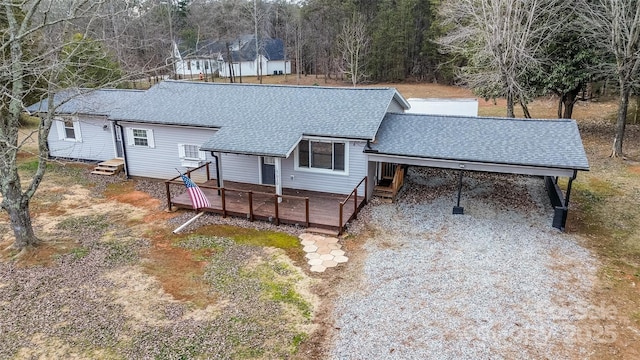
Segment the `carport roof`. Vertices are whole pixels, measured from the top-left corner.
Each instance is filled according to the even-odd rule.
[[[589,166],[576,122],[572,120],[553,120],[469,117],[430,115],[396,114],[387,114],[378,131],[375,142],[371,144],[370,152],[386,155],[425,159],[432,159],[478,163],[578,170],[589,170]]]

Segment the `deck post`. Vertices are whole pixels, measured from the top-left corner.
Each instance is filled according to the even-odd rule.
[[[280,224],[279,217],[279,200],[280,196],[277,194],[276,193],[274,198],[275,210],[275,224],[278,225]]]
[[[221,195],[222,211],[222,215],[224,219],[226,216],[226,208],[225,193],[225,189],[223,188],[221,188]]]
[[[281,166],[281,158],[277,157],[274,160],[275,180],[276,194],[280,196],[282,195],[282,182],[281,175],[282,177]],[[278,202],[282,202],[282,198],[278,196]]]
[[[206,176],[208,182],[210,179],[210,170],[209,168],[210,162],[206,164]]]
[[[170,182],[166,181],[165,182],[166,191],[167,199],[167,203],[168,211],[171,211],[172,209],[171,197],[170,188]]]
[[[224,178],[223,174],[222,161],[222,153],[218,152],[217,155],[218,175],[219,177],[218,182],[218,186],[222,188],[224,187],[224,182],[223,178]]]
[[[364,197],[363,204],[365,204],[366,205],[368,201],[368,176],[365,176],[365,186]]]
[[[339,204],[339,222],[338,226],[339,230],[339,235],[342,234],[343,227],[342,223],[343,219],[343,208],[344,204],[345,203],[341,202]]]
[[[357,186],[354,192],[354,219],[357,219],[358,211],[358,189]]]
[[[306,222],[306,226],[307,228],[310,227],[310,222],[309,205],[309,199],[307,196],[305,199],[305,212],[306,216],[305,218]]]
[[[253,206],[253,192],[251,191],[248,192],[249,206],[249,220],[253,222],[254,221]]]

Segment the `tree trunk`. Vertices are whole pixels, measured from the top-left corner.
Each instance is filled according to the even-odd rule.
[[[625,131],[626,121],[628,106],[629,97],[631,88],[622,84],[620,93],[619,106],[617,114],[617,119],[616,130],[614,139],[612,149],[611,157],[623,157],[622,145],[623,147],[623,139]]]
[[[20,188],[16,186],[16,182],[12,182],[8,184],[2,206],[8,213],[10,218],[11,226],[14,232],[15,240],[13,247],[19,250],[21,250],[29,246],[35,246],[38,242],[33,229],[29,212],[29,201],[22,194]]]
[[[532,118],[530,113],[527,105],[524,101],[520,100],[519,101],[519,102],[523,111],[524,117],[528,119]]]
[[[507,105],[507,117],[513,118],[515,117],[514,108],[514,102],[513,95],[511,91],[507,91],[507,97],[506,95]]]
[[[580,93],[580,88],[583,86],[580,86],[568,92],[564,95],[562,99],[564,104],[564,112],[562,118],[567,119],[571,119],[575,103],[576,103],[578,98],[578,94]]]
[[[563,115],[563,106],[566,96],[565,94],[561,94],[563,95],[559,95],[558,106],[557,111],[557,115],[559,119],[561,119]]]

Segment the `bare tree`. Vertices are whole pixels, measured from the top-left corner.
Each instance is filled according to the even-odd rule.
[[[526,116],[528,114],[527,103],[531,94],[531,89],[526,82],[527,76],[537,68],[545,59],[540,57],[541,50],[546,42],[563,27],[563,19],[556,15],[572,3],[561,0],[452,0],[441,4],[440,15],[444,22],[445,27],[451,28],[450,32],[438,41],[446,51],[463,55],[468,59],[468,64],[462,70],[460,76],[470,87],[485,97],[505,96],[507,100],[507,117],[514,117],[514,104],[520,103]]]
[[[56,108],[53,95],[60,90],[59,86],[62,79],[75,71],[80,76],[78,67],[73,67],[70,58],[85,48],[81,46],[68,46],[74,40],[71,35],[79,33],[88,38],[96,19],[108,12],[103,9],[104,2],[92,0],[65,0],[57,1],[35,0],[0,0],[0,37],[2,41],[0,45],[0,144],[0,193],[2,197],[1,208],[9,214],[10,222],[15,238],[13,247],[19,250],[38,244],[38,239],[33,230],[29,209],[29,203],[39,186],[45,173],[48,151],[47,140]],[[48,97],[48,113],[44,116],[37,130],[29,136],[37,137],[38,145],[38,166],[32,178],[24,185],[18,173],[17,156],[25,144],[18,139],[21,113],[25,110],[27,99],[35,94],[41,94],[42,98]]]
[[[584,27],[583,31],[598,48],[612,56],[611,61],[603,64],[601,69],[605,75],[617,78],[619,91],[619,100],[615,135],[612,147],[611,157],[623,157],[623,141],[625,130],[629,99],[633,86],[638,84],[640,77],[640,0],[581,0],[578,7],[582,13]]]
[[[370,40],[367,29],[364,17],[358,14],[354,14],[354,16],[343,25],[342,31],[338,38],[338,46],[342,55],[341,69],[351,80],[355,88],[357,84],[364,76],[365,62],[365,54]]]

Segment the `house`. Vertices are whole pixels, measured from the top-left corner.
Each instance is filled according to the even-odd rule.
[[[180,49],[179,45],[174,42],[173,47],[175,62],[175,72],[180,75],[192,77],[197,76],[201,73],[205,75],[217,73],[220,77],[239,76],[247,76],[268,75],[291,74],[291,62],[285,57],[285,47],[282,39],[261,38],[258,42],[258,56],[256,61],[256,41],[254,35],[245,35],[231,41],[218,40],[214,41],[206,41],[199,45],[197,49]]]
[[[255,214],[278,222],[285,208],[278,208],[280,202],[291,204],[289,210],[296,223],[315,223],[310,217],[325,218],[341,230],[344,223],[357,214],[357,210],[388,176],[396,186],[405,166],[424,166],[474,171],[522,174],[548,177],[547,186],[557,210],[554,226],[563,228],[567,213],[571,183],[579,170],[588,170],[589,166],[575,120],[530,120],[414,114],[405,114],[409,103],[393,88],[344,88],[235,84],[165,81],[140,94],[136,93],[134,102],[126,102],[111,109],[106,117],[116,131],[112,139],[114,147],[122,146],[121,152],[128,175],[163,179],[176,178],[176,168],[197,177],[193,169],[206,168],[206,176],[200,172],[200,182],[211,180],[210,171],[214,166],[216,183],[207,185],[207,196],[219,197],[220,210],[222,214],[235,213],[253,219]],[[346,199],[321,211],[309,205],[309,196],[331,193]],[[568,177],[569,189],[564,197],[556,184],[559,177]],[[83,158],[86,146],[71,151],[75,158]],[[89,143],[105,141],[88,137],[83,135],[83,142]],[[259,193],[263,198],[259,209],[254,206]],[[37,103],[28,109],[33,112],[39,112]],[[229,211],[232,204],[241,206]],[[343,209],[348,209],[347,217],[343,216]]]
[[[172,46],[173,48],[173,59],[174,57],[173,71],[181,77],[197,78],[202,74],[208,77],[218,72],[219,60],[221,53],[225,51],[225,47],[223,43],[215,42],[206,42],[201,46],[196,49],[189,49],[181,48],[175,41]]]
[[[105,161],[122,156],[121,138],[115,128],[114,123],[108,120],[110,113],[119,108],[128,107],[130,103],[134,103],[145,92],[138,90],[105,89],[101,90],[78,89],[60,92],[55,97],[54,102],[58,105],[48,138],[49,155],[50,157],[94,161]],[[48,111],[47,101],[44,100],[29,108],[33,112],[40,113]]]

